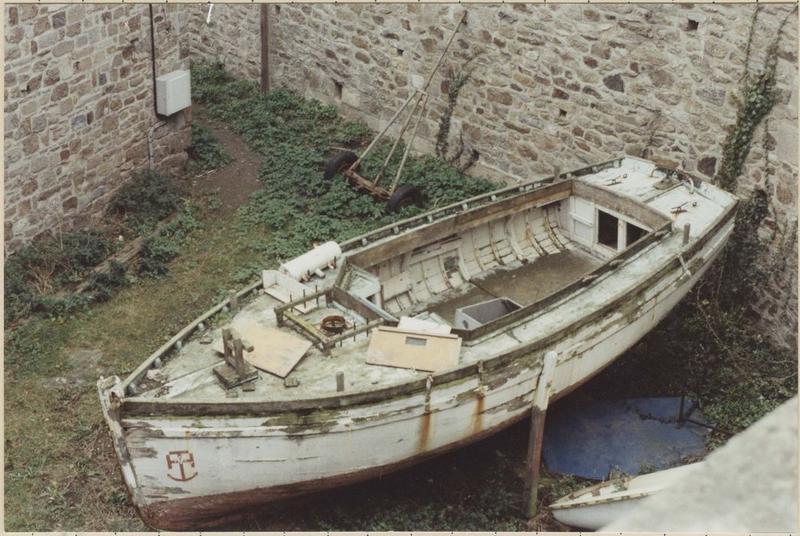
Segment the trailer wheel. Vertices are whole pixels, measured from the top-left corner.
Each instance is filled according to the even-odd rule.
[[[415,185],[408,184],[398,186],[387,202],[387,208],[389,212],[398,212],[403,208],[412,204],[420,205],[422,198],[421,192]]]
[[[338,173],[346,169],[358,160],[358,158],[356,154],[350,151],[343,151],[338,153],[329,159],[325,166],[323,178],[327,181],[333,178]]]

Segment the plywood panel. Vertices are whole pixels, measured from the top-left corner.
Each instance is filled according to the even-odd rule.
[[[454,335],[441,335],[404,330],[382,326],[373,331],[368,348],[367,363],[369,364],[436,372],[448,369],[458,365],[461,345],[461,338]]]
[[[233,328],[236,334],[253,347],[253,351],[244,351],[244,359],[257,368],[283,378],[287,376],[302,358],[312,345],[310,341],[278,328],[265,326],[254,320],[242,321],[234,323]],[[222,353],[222,340],[215,341],[214,348],[218,353]]]

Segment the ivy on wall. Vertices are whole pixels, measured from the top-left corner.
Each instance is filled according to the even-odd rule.
[[[774,38],[767,50],[767,56],[764,67],[760,72],[750,73],[749,68],[750,51],[758,16],[762,6],[758,5],[755,9],[752,20],[746,50],[745,70],[741,94],[737,104],[737,118],[723,145],[722,161],[715,180],[720,186],[731,192],[736,191],[737,181],[742,172],[744,164],[749,154],[755,130],[768,115],[776,103],[777,97],[775,89],[779,42],[783,29],[791,16],[796,12],[797,6],[785,17],[778,28]]]

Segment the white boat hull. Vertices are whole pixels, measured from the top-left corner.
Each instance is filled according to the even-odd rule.
[[[553,385],[553,397],[560,397],[599,372],[656,326],[699,280],[723,246],[734,224],[730,220],[697,254],[703,260],[690,275],[680,266],[665,273],[646,287],[636,298],[558,339],[549,346],[510,361],[507,366],[447,383],[429,385],[427,390],[372,403],[330,409],[251,416],[120,416],[106,401],[103,409],[113,434],[127,484],[144,519],[152,526],[163,529],[184,529],[219,522],[222,515],[271,500],[289,497],[377,476],[484,437],[527,416],[540,367],[539,357],[551,349],[560,355]],[[112,381],[101,387],[101,396]]]

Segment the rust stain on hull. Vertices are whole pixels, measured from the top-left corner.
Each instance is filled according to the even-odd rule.
[[[483,415],[485,403],[485,397],[483,393],[479,392],[477,395],[475,410],[473,414],[472,423],[472,433],[476,434],[480,433],[483,427]]]
[[[431,421],[432,416],[429,410],[426,410],[422,416],[421,421],[419,439],[417,448],[417,452],[422,453],[428,451],[428,444],[430,435]]]

